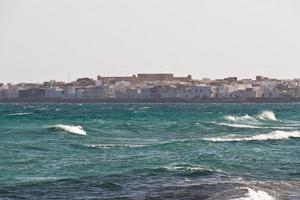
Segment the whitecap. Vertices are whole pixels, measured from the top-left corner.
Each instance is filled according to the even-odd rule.
[[[218,137],[208,138],[204,138],[204,140],[215,142],[222,142],[239,141],[256,141],[275,140],[279,140],[293,138],[300,138],[300,132],[298,131],[290,131],[292,132],[281,131],[277,130],[270,133],[265,134],[261,134],[252,136],[244,137]]]
[[[286,130],[297,129],[297,127],[292,127],[280,126],[282,127],[276,126],[262,126],[247,124],[242,124],[226,123],[212,123],[215,124],[222,126],[226,126],[236,128],[241,128],[258,129],[277,129]]]
[[[253,116],[246,114],[242,116],[230,115],[224,116],[225,120],[233,122],[237,122],[241,121],[246,122],[252,121],[253,122],[260,120],[269,121],[277,121],[277,119],[275,113],[272,111],[263,111],[257,115]]]
[[[273,111],[265,111],[261,112],[258,116],[259,119],[273,121],[277,121],[275,114]]]
[[[144,110],[152,108],[150,107],[142,107],[138,108],[140,110]]]
[[[29,115],[33,113],[30,112],[22,112],[18,113],[13,113],[7,114],[10,116],[16,116]]]
[[[237,116],[229,115],[224,117],[226,120],[235,122],[238,121],[253,120],[255,120],[255,118],[247,114],[243,116]]]
[[[127,144],[126,144],[89,144],[91,145],[87,145],[87,147],[94,148],[101,148],[99,149],[104,148],[128,148],[139,147],[143,147],[144,145]]]
[[[245,197],[243,197],[232,199],[235,200],[274,200],[277,199],[266,192],[261,190],[255,190],[247,187],[248,192]]]
[[[174,164],[167,165],[162,168],[164,168],[170,171],[179,172],[192,172],[190,173],[197,172],[214,172],[212,171],[222,172],[221,170],[215,169],[211,169],[203,166],[197,165],[193,165],[185,163],[172,163]]]
[[[261,127],[252,125],[244,124],[237,124],[223,123],[216,123],[214,124],[225,126],[237,128],[247,128],[258,129],[263,127]]]
[[[49,128],[62,131],[69,133],[77,134],[82,135],[86,135],[86,133],[84,129],[80,126],[69,125],[57,124],[59,125],[50,126]]]

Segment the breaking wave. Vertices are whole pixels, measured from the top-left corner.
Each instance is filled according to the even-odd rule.
[[[232,199],[235,200],[274,200],[277,199],[266,192],[261,190],[254,190],[250,188],[247,187],[248,192],[245,197],[238,198]]]
[[[262,128],[262,127],[246,124],[238,124],[224,123],[214,123],[218,125],[231,127],[238,128],[247,128],[258,129]]]
[[[201,166],[196,165],[184,164],[174,164],[172,165],[163,167],[166,169],[170,171],[176,171],[189,172],[206,171],[212,171],[212,170],[205,168]]]
[[[241,128],[258,129],[271,129],[288,130],[297,129],[297,127],[285,126],[265,126],[257,124],[258,125],[247,124],[243,124],[227,123],[214,123],[212,124],[217,124],[217,125],[230,127],[237,128]]]
[[[262,111],[260,114],[253,116],[248,115],[248,114],[241,116],[236,116],[230,115],[223,117],[228,121],[234,122],[243,121],[255,121],[259,120],[272,121],[277,121],[277,119],[275,113],[272,111]]]
[[[264,120],[277,121],[276,117],[274,113],[275,112],[269,111],[264,111],[258,115],[258,118]]]
[[[226,120],[235,122],[238,121],[250,120],[254,120],[255,118],[250,116],[247,114],[243,116],[235,116],[229,115],[224,117]]]
[[[69,133],[77,134],[82,135],[86,135],[86,133],[84,129],[80,126],[68,125],[59,124],[57,125],[51,126],[48,128],[53,129],[66,132]]]
[[[234,137],[236,138],[230,137],[221,137],[205,138],[204,140],[215,142],[221,142],[240,141],[256,141],[275,140],[279,140],[293,138],[300,138],[300,132],[298,131],[293,131],[289,132],[283,131],[273,131],[273,132],[265,134],[261,134],[252,136],[244,137]]]
[[[164,166],[154,167],[139,169],[137,170],[139,174],[140,173],[154,174],[169,173],[174,173],[181,176],[181,175],[191,177],[197,176],[201,176],[210,175],[220,171],[216,169],[212,169],[204,167],[198,165],[184,164],[170,164]]]
[[[138,108],[140,110],[144,110],[152,108],[150,107],[142,107]]]
[[[129,148],[138,147],[142,147],[145,145],[141,145],[125,144],[89,144],[91,145],[87,145],[87,147],[94,148],[101,148],[99,149],[106,148]]]
[[[12,116],[17,116],[28,115],[33,114],[29,112],[25,112],[21,113],[22,112],[18,113],[12,113],[7,115]]]

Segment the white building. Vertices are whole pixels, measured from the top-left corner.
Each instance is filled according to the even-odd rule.
[[[45,97],[48,98],[59,98],[63,97],[63,90],[58,88],[46,88],[45,91]]]
[[[77,90],[77,96],[78,98],[95,99],[101,99],[110,97],[108,95],[109,87],[104,85],[100,85],[102,86],[92,87],[88,87]]]
[[[187,87],[185,91],[185,98],[191,99],[194,98],[207,98],[211,97],[211,88],[210,86],[200,85],[192,85],[188,87]]]
[[[73,86],[68,86],[64,88],[64,98],[76,98],[77,96],[77,87]]]

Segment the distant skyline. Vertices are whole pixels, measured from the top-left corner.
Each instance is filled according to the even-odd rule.
[[[185,76],[189,74],[198,79],[205,77],[214,79],[235,76],[239,78],[250,78],[254,79],[257,74],[281,79],[290,78],[300,78],[300,1],[294,0],[194,0],[93,0],[86,1],[72,0],[0,0],[0,82],[40,82],[52,79],[66,81],[82,77],[96,78],[97,75],[106,76],[128,76],[139,73],[173,73],[177,76]]]

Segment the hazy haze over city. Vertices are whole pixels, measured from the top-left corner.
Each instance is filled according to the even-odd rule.
[[[190,74],[195,78],[209,77],[214,78],[222,78],[228,76],[237,76],[241,78],[254,78],[256,74],[280,78],[300,78],[300,1],[294,0],[194,0],[91,0],[87,1],[69,0],[48,0],[42,1],[34,0],[0,0],[0,82],[39,82],[52,79],[68,81],[68,73],[71,80],[81,77],[90,77],[94,78],[98,75],[107,76],[130,75],[138,73],[169,72],[179,76]]]

